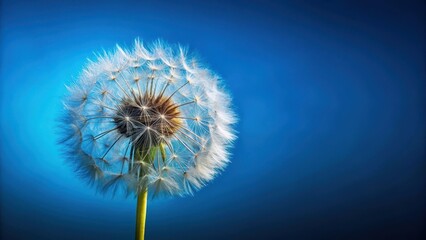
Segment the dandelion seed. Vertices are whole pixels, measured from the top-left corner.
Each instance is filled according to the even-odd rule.
[[[128,196],[133,194],[138,197],[137,239],[143,239],[147,193],[151,194],[153,198],[160,196],[179,196],[190,195],[208,182],[229,163],[229,148],[236,137],[233,127],[236,117],[232,110],[230,97],[222,90],[219,77],[189,56],[187,50],[180,47],[172,47],[162,42],[157,42],[148,47],[136,39],[134,49],[128,50],[117,47],[116,51],[99,55],[97,61],[91,61],[75,84],[67,88],[69,93],[64,102],[64,115],[60,122],[63,133],[61,141],[68,160],[75,166],[76,172],[104,193],[121,194]]]

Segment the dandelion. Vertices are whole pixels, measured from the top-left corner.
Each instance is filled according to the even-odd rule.
[[[102,193],[121,194],[125,196],[137,195],[137,208],[136,239],[144,239],[146,209],[148,192],[153,198],[160,196],[178,196],[191,195],[215,177],[229,163],[229,148],[236,137],[233,128],[236,118],[232,110],[230,97],[221,86],[219,77],[188,54],[187,50],[179,46],[170,46],[163,42],[158,41],[147,47],[136,39],[133,49],[127,50],[117,46],[116,50],[98,55],[96,61],[91,61],[76,82],[67,88],[69,92],[64,102],[64,114],[60,121],[62,136],[61,143],[64,147],[67,159],[75,168],[76,173],[85,179]]]

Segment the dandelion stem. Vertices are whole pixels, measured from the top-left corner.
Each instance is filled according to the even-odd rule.
[[[148,192],[147,188],[141,188],[138,194],[136,214],[136,230],[135,239],[138,240],[144,240],[145,232],[145,227],[146,217]],[[135,159],[136,159],[150,163],[154,160],[157,148],[156,150],[155,146],[154,148],[148,148],[148,151],[147,151],[143,149],[136,148],[135,153]],[[142,165],[141,168],[138,174],[138,175],[142,173]],[[147,154],[142,154],[145,152]],[[139,176],[142,177],[146,177],[144,176]]]
[[[147,205],[147,197],[148,193],[147,189],[141,191],[138,195],[137,205],[136,220],[136,235],[135,239],[138,240],[144,240],[145,232],[146,213]]]

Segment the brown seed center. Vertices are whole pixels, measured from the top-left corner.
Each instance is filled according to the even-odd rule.
[[[170,98],[163,96],[154,96],[147,94],[142,96],[138,95],[133,98],[127,98],[123,99],[115,116],[114,121],[119,132],[127,137],[130,137],[138,141],[142,146],[146,144],[155,145],[161,142],[161,139],[170,137],[179,130],[182,124],[181,117],[180,119],[181,113],[178,106]]]

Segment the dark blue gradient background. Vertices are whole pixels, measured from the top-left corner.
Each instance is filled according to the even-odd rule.
[[[1,13],[1,239],[134,239],[135,199],[113,199],[99,195],[76,177],[62,159],[56,140],[55,120],[61,109],[61,97],[65,92],[64,84],[78,76],[88,57],[93,59],[93,52],[113,48],[115,43],[130,47],[135,37],[150,41],[160,38],[190,46],[225,79],[227,88],[233,93],[235,108],[240,118],[237,128],[239,137],[233,150],[232,162],[224,173],[192,197],[150,201],[148,208],[147,239],[421,239],[426,237],[426,168],[425,155],[426,137],[425,4],[420,1],[334,1],[240,2],[216,1],[209,3],[202,1],[165,2],[153,1],[81,1],[32,1],[2,0]]]

